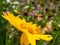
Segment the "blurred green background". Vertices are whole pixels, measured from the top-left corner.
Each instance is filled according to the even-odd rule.
[[[33,21],[31,22],[38,24],[36,25],[41,25],[42,28],[44,28],[47,22],[48,22],[52,21],[51,26],[52,24],[52,29],[53,31],[52,32],[48,32],[48,31],[45,33],[52,35],[53,36],[53,40],[49,42],[43,41],[42,40],[38,41],[37,40],[37,45],[60,45],[60,27],[57,26],[60,24],[60,0],[0,0],[0,45],[19,45],[20,41],[20,38],[21,32],[19,32],[13,27],[8,23],[10,22],[7,22],[3,17],[2,19],[3,12],[4,12],[8,11],[13,13],[14,15],[18,15],[22,18],[25,18],[27,22]],[[40,17],[37,15],[39,14],[43,15]]]

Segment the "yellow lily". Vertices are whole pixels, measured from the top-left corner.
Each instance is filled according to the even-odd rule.
[[[2,13],[5,14],[1,16],[6,19],[8,22],[9,20],[10,25],[11,24],[20,31],[22,31],[23,32],[21,36],[20,43],[22,45],[27,45],[31,44],[32,45],[36,45],[36,40],[41,40],[39,39],[47,41],[51,41],[53,37],[48,35],[42,34],[41,29],[41,27],[36,25],[36,24],[31,23],[33,22],[26,22],[26,20],[25,19],[21,19],[17,16],[15,16],[11,13],[8,12],[6,15],[6,13]]]

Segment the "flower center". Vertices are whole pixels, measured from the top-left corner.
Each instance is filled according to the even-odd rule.
[[[35,32],[30,28],[28,28],[28,32],[32,34]]]

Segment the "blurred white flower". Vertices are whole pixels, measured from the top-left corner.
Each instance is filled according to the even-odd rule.
[[[14,1],[13,4],[19,4],[19,2],[18,1]]]
[[[15,8],[15,5],[11,6],[14,8]]]
[[[10,1],[11,0],[7,0],[5,1],[9,3]]]
[[[14,29],[15,28],[11,28],[12,32]]]
[[[35,7],[31,7],[31,9],[35,9]]]
[[[9,39],[12,38],[12,35],[9,35]]]
[[[30,4],[30,0],[26,1],[29,3],[27,4]]]
[[[25,6],[24,9],[30,8],[29,7],[29,6]]]
[[[50,3],[50,9],[55,9],[55,5],[52,3]]]

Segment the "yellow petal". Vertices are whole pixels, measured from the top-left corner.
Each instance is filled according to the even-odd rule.
[[[37,40],[42,39],[40,40],[50,41],[54,38],[50,35],[38,34],[34,34],[34,35]]]
[[[39,26],[38,27],[37,26],[35,30],[38,34],[42,34],[42,30],[40,26]]]
[[[10,22],[9,23],[13,25],[15,27],[20,31],[22,31],[21,28],[21,22],[23,25],[24,20],[22,21],[19,17],[15,16],[12,14],[8,12],[6,15],[6,13],[2,13],[5,14],[1,16]]]
[[[26,34],[27,33],[23,33],[21,37],[21,41],[20,39],[21,43],[21,45],[23,44],[26,45],[32,44],[30,45],[36,45],[36,41],[33,35],[32,35],[28,33]]]
[[[28,45],[29,43],[29,41],[25,33],[22,33],[20,40],[20,44],[23,45]]]

